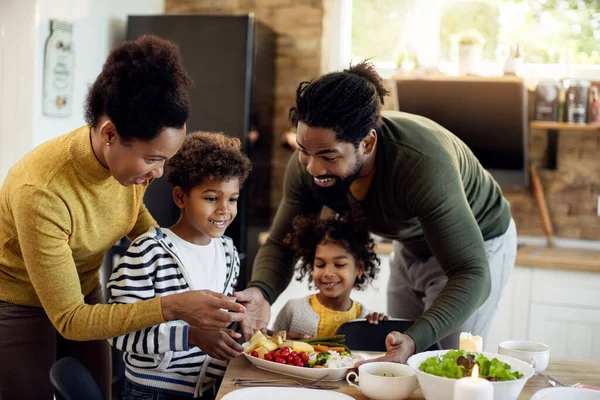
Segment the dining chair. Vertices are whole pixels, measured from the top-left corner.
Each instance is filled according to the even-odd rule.
[[[55,395],[57,400],[79,400],[83,399],[90,400],[104,400],[104,397],[99,387],[88,369],[77,359],[70,357],[65,357],[55,362],[52,366],[50,372],[50,380],[55,390]]]
[[[387,335],[392,331],[405,332],[415,321],[400,319],[396,319],[392,318],[387,320],[381,321],[376,325],[369,323],[366,319],[362,319],[350,321],[343,324],[337,329],[336,334],[341,334],[345,335],[345,345],[352,350],[373,351],[386,352],[385,340]],[[440,350],[441,348],[440,344],[436,342],[425,351]]]

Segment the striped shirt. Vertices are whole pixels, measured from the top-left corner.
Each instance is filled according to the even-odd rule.
[[[200,397],[203,392],[212,388],[216,380],[223,376],[228,362],[214,359],[197,347],[189,347],[188,342],[189,325],[181,320],[167,322],[121,336],[109,339],[112,346],[124,352],[125,370],[126,377],[136,384],[158,392],[177,395]],[[168,236],[159,228],[152,228],[134,241],[113,271],[107,285],[110,292],[109,303],[130,303],[201,288],[196,288]],[[222,293],[232,295],[237,282],[240,266],[239,257],[231,239],[224,236],[216,241],[224,249],[226,268],[226,273]]]

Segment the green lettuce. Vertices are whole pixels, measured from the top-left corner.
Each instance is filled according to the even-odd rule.
[[[419,367],[421,371],[438,376],[455,379],[471,376],[473,365],[478,364],[480,369],[479,376],[490,381],[506,381],[520,379],[523,375],[517,371],[511,371],[510,365],[495,358],[490,360],[481,353],[467,352],[463,350],[451,350],[443,355],[431,357],[423,362]]]

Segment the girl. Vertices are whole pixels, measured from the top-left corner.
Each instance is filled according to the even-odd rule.
[[[325,220],[312,216],[297,216],[293,222],[293,232],[287,239],[301,261],[298,269],[299,275],[297,280],[301,281],[308,274],[309,288],[312,281],[319,292],[303,298],[291,300],[287,303],[277,317],[273,329],[277,330],[296,331],[319,337],[333,335],[343,323],[356,319],[364,318],[375,324],[388,317],[384,314],[371,311],[349,297],[353,288],[361,290],[374,279],[379,271],[380,261],[374,251],[375,245],[369,234],[365,218],[356,212]]]

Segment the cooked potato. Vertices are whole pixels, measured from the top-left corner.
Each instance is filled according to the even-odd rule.
[[[309,344],[304,342],[294,341],[292,343],[292,347],[293,351],[298,352],[296,353],[304,352],[307,354],[314,352],[314,348]]]
[[[251,346],[255,344],[257,344],[263,341],[263,340],[267,340],[267,339],[259,329],[253,336],[252,336],[249,342],[249,343]]]
[[[278,344],[268,339],[266,339],[261,342],[260,343],[259,345],[269,350],[270,351],[275,350],[279,347]]]

